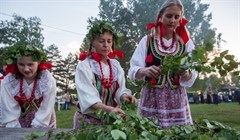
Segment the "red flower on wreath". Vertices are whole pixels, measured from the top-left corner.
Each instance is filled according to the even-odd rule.
[[[40,62],[39,66],[37,67],[41,70],[51,69],[52,67],[52,66],[51,62]]]
[[[117,58],[122,59],[124,58],[124,54],[123,51],[119,50],[114,50],[113,52],[109,53],[108,57],[111,59],[113,59],[117,57]]]
[[[17,64],[7,64],[6,70],[5,71],[6,75],[9,73],[15,74],[19,72],[19,70],[17,66]]]
[[[86,51],[82,52],[81,52],[79,56],[79,60],[83,61],[87,56],[88,52]]]

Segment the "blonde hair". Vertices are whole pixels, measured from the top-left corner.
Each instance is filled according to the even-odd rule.
[[[163,14],[166,8],[170,7],[171,6],[176,5],[181,8],[182,13],[181,16],[182,17],[183,17],[184,11],[184,7],[181,1],[179,0],[166,0],[162,5],[160,8],[159,13],[158,11],[157,22],[159,19]]]
[[[184,11],[184,7],[181,1],[179,0],[166,0],[162,5],[160,8],[160,10],[159,10],[156,22],[158,22],[160,18],[168,7],[176,5],[176,6],[180,7],[181,11],[182,11],[181,18],[183,17]],[[155,32],[157,34],[161,33],[160,32],[159,26],[154,27],[156,28],[152,28],[152,32]]]

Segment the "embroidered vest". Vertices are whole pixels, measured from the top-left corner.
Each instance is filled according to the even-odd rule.
[[[149,35],[148,34],[147,45],[147,56],[151,56],[152,57],[152,61],[146,61],[146,66],[148,67],[152,65],[154,65],[158,66],[163,63],[166,55],[178,56],[183,54],[185,50],[185,45],[179,41],[177,43],[174,52],[170,53],[166,53],[159,50],[158,46],[158,42],[154,38]],[[150,83],[151,79],[152,78],[148,77],[145,78],[146,84],[148,87],[159,88],[163,88],[166,83],[168,83],[170,87],[170,88],[174,89],[179,87],[179,75],[174,75],[173,72],[169,71],[168,71],[166,75],[160,74],[156,80],[156,83],[154,84]]]
[[[14,96],[14,98],[18,103],[21,108],[21,115],[19,115],[23,118],[31,111],[33,111],[37,112],[38,108],[39,108],[41,103],[43,99],[43,96],[42,96],[38,99],[34,99],[31,101],[25,101],[18,96]]]
[[[102,86],[101,81],[101,79],[99,75],[95,74],[94,73],[96,81],[96,85],[94,85],[97,89],[99,92],[101,100],[103,103],[103,104],[115,107],[118,105],[116,100],[115,97],[117,91],[119,87],[119,85],[117,81],[114,81],[111,87],[109,88],[104,88],[106,87]]]

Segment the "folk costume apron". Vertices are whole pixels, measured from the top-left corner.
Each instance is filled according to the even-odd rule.
[[[179,76],[174,74],[169,70],[166,75],[161,75],[156,79],[152,79],[148,77],[145,78],[145,85],[141,91],[141,99],[138,107],[140,114],[152,120],[157,120],[157,125],[161,126],[164,129],[171,127],[173,125],[179,125],[192,124],[192,120],[190,112],[187,94],[185,88],[180,86],[179,81]],[[163,63],[164,59],[167,54],[159,50],[157,42],[154,38],[149,35],[148,37],[147,50],[147,56],[151,56],[152,61],[146,62],[146,66],[156,65],[157,66]],[[175,56],[182,55],[186,47],[180,42],[176,43],[175,51],[171,55]]]

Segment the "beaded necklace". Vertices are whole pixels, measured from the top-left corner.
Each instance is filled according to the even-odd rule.
[[[23,78],[21,78],[20,83],[20,87],[19,91],[20,95],[20,99],[24,102],[27,102],[25,101],[30,102],[31,101],[35,98],[35,94],[34,94],[36,90],[37,82],[37,78],[34,79],[34,83],[33,88],[31,95],[29,99],[27,99],[23,92]]]
[[[163,49],[166,50],[173,48],[173,46],[175,42],[175,33],[173,33],[172,42],[170,46],[165,46],[162,38],[163,38],[161,33],[160,35],[160,42]]]
[[[113,77],[112,66],[109,59],[107,59],[107,62],[109,66],[109,79],[105,78],[104,77],[102,67],[102,65],[100,61],[98,62],[100,67],[101,75],[101,81],[102,85],[106,88],[110,88],[113,83]]]

